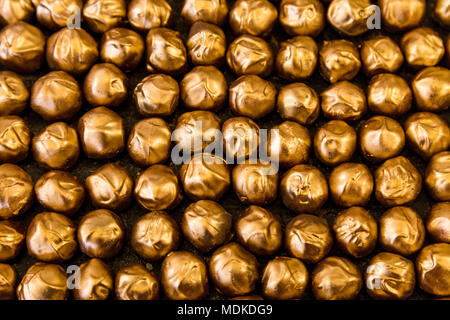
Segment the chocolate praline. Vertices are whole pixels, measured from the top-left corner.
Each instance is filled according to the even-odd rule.
[[[421,27],[408,32],[409,33],[404,34],[400,42],[400,45],[405,55],[406,61],[409,67],[415,68],[430,67],[438,64],[445,54],[445,50],[443,41],[437,32],[429,28]]]
[[[115,292],[117,299],[122,300],[158,300],[160,287],[158,280],[154,274],[141,264],[132,263],[122,268],[117,273],[115,279]]]
[[[426,223],[426,229],[428,233],[432,238],[436,242],[443,242],[450,243],[450,202],[441,202],[433,205],[428,215]]]
[[[279,20],[282,26],[287,33],[292,36],[299,35],[306,35],[314,37],[319,35],[325,26],[325,14],[323,4],[318,0],[282,0],[280,4],[279,15]]]
[[[420,288],[430,294],[441,296],[446,296],[450,295],[450,244],[444,243],[438,243],[427,246],[422,249],[417,257],[416,261],[417,275]]]
[[[163,27],[167,26],[171,23],[172,13],[172,8],[166,0],[131,0],[128,5],[128,20],[132,27],[137,30],[141,32],[147,32],[150,28]]]
[[[0,208],[0,219],[9,219],[21,215],[29,209],[34,200],[33,181],[29,174],[19,167],[13,164],[6,163],[1,165],[0,166],[0,190],[3,190],[0,194],[0,202],[2,205]]]
[[[368,27],[368,20],[376,11],[374,10],[370,0],[333,0],[330,4],[327,11],[327,19],[334,29],[338,31],[338,32],[347,36],[357,36],[362,34],[369,30]]]
[[[127,16],[127,5],[125,0],[88,0],[84,3],[83,12],[83,22],[86,23],[90,30],[97,33],[104,33],[113,28],[120,25],[124,24]]]
[[[13,72],[9,71],[0,71],[0,116],[12,115],[21,113],[26,107],[29,97],[29,92],[22,79],[19,75]]]
[[[378,5],[381,10],[382,27],[389,32],[404,32],[419,25],[424,17],[426,10],[426,0],[378,0]]]
[[[74,298],[77,300],[106,300],[113,291],[114,285],[114,277],[112,269],[100,259],[95,258],[87,261],[80,265],[79,270],[79,287],[75,287],[73,291]]]
[[[442,201],[450,201],[450,151],[445,151],[440,153],[435,154],[430,160],[426,169],[424,177],[424,182],[427,189],[430,194],[435,200]]]
[[[447,0],[436,0],[435,7],[434,6],[433,16],[436,21],[443,27],[449,28],[450,26],[450,14],[449,10],[450,2]]]
[[[278,14],[276,7],[268,0],[238,0],[233,5],[229,13],[229,26],[235,35],[248,34],[255,36],[266,36],[271,32],[277,18]]]
[[[259,127],[252,119],[245,117],[233,117],[228,119],[223,123],[222,128],[223,142],[226,153],[226,159],[237,159],[237,161],[249,158],[255,157],[259,146]]]
[[[319,116],[320,108],[319,97],[315,90],[303,83],[293,83],[288,85],[281,87],[277,99],[277,110],[282,119],[287,120],[295,121],[304,126],[308,126],[315,122]]]
[[[224,62],[225,58],[227,44],[225,34],[221,28],[213,24],[206,23],[201,21],[197,21],[191,26],[188,37],[187,43],[186,43],[190,59],[194,65],[212,65],[219,66]]]
[[[203,21],[209,23],[215,24],[220,26],[225,23],[228,15],[228,8],[226,0],[211,0],[207,1],[201,0],[184,0],[181,12],[181,16],[187,24],[192,24],[197,21]]]
[[[28,156],[31,139],[31,131],[26,122],[21,118],[17,116],[0,116],[0,162],[4,162],[15,163],[24,160]]]
[[[33,5],[32,0],[24,0],[20,1],[12,0],[3,0],[0,1],[2,9],[0,13],[0,25],[6,25],[14,23],[20,21],[30,21],[35,13],[35,9]]]
[[[324,41],[319,53],[319,58],[320,72],[324,79],[332,83],[344,80],[351,80],[357,75],[361,67],[361,62],[358,48],[351,42],[346,40],[332,40],[330,41]]]
[[[18,256],[24,246],[25,242],[25,231],[19,223],[9,220],[0,221],[0,262],[7,261],[13,259]],[[2,287],[0,284],[0,288]]]
[[[404,57],[399,45],[390,38],[386,36],[377,36],[369,40],[363,42],[361,48],[360,53],[364,71],[366,75],[371,76],[379,73],[388,72],[396,73],[404,62]]]
[[[15,294],[17,282],[17,275],[14,269],[9,265],[0,263],[0,300],[14,300],[16,297],[16,292]]]
[[[52,30],[56,30],[66,26],[73,21],[74,15],[79,14],[83,5],[83,0],[32,0],[36,7],[36,17],[38,22],[42,25],[48,29]]]
[[[430,67],[422,70],[414,77],[411,83],[417,108],[417,109],[421,111],[438,112],[443,111],[448,109],[450,105],[450,70],[443,67]],[[447,51],[450,57],[450,47]],[[450,45],[450,40],[448,42]]]

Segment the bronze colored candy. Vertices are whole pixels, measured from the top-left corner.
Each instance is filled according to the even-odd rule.
[[[339,81],[353,79],[358,73],[361,67],[361,62],[358,48],[351,42],[346,40],[333,40],[329,41],[324,41],[323,45],[319,52],[320,73],[325,79],[331,83],[335,83]]]
[[[379,73],[388,72],[396,73],[404,62],[403,54],[399,46],[390,38],[386,36],[377,36],[369,40],[363,42],[360,53],[364,71],[366,75],[371,76]]]
[[[158,300],[160,287],[158,280],[152,272],[140,264],[133,263],[121,268],[117,274],[115,280],[115,291],[117,299],[122,300]]]
[[[69,260],[73,257],[78,247],[76,239],[76,227],[75,223],[65,216],[61,214],[52,212],[45,212],[36,214],[28,226],[26,238],[26,242],[29,255],[42,261],[49,262],[60,262]]]
[[[329,185],[331,198],[335,204],[345,207],[358,206],[365,206],[370,199],[373,189],[373,178],[371,173],[367,166],[361,163],[344,163],[334,168],[329,177]]]
[[[361,273],[356,265],[346,258],[333,256],[326,258],[317,264],[313,270],[311,275],[312,281],[311,285],[315,298],[319,300],[352,300],[357,297],[362,287],[363,282]]]
[[[183,198],[177,177],[171,168],[165,165],[155,164],[146,169],[143,173],[139,175],[135,182],[134,195],[141,206],[148,210],[160,210],[171,209],[177,206],[182,199]]]
[[[30,104],[31,108],[45,120],[50,121],[54,121],[67,120],[71,118],[80,110],[82,103],[82,93],[77,81],[70,75],[63,71],[53,71],[36,80],[32,86]]]
[[[450,202],[440,202],[432,206],[427,219],[426,225],[426,229],[428,233],[432,237],[434,241],[439,242],[443,242],[450,243]]]
[[[157,72],[172,74],[179,74],[185,70],[187,61],[187,55],[185,46],[178,32],[162,27],[160,28],[154,28],[149,31],[146,38],[146,49],[147,47],[146,62],[147,70],[152,73],[159,73]]]
[[[277,18],[278,14],[276,7],[268,0],[238,0],[233,5],[229,14],[229,26],[235,35],[248,34],[255,36],[266,36],[271,32]]]
[[[124,228],[120,218],[111,211],[103,209],[92,211],[83,216],[79,224],[77,234],[79,246],[81,251],[90,257],[94,258],[107,259],[114,257],[121,250],[124,239]]]
[[[238,161],[244,159],[251,157],[256,157],[259,144],[259,127],[252,119],[245,117],[233,117],[228,119],[223,123],[222,128],[223,142],[227,159],[238,159]]]
[[[18,72],[27,73],[31,73],[39,70],[42,64],[44,55],[45,37],[43,33],[36,27],[22,21],[7,25],[7,26],[0,30],[0,46],[2,49],[0,52],[0,64],[7,68]]]
[[[434,19],[443,27],[445,27],[449,28],[450,26],[450,10],[449,12],[450,2],[447,0],[437,0],[434,8],[433,15]]]
[[[409,147],[425,159],[431,158],[435,154],[447,150],[450,146],[450,130],[449,126],[445,120],[436,114],[427,112],[420,112],[412,114],[404,123],[406,137],[406,141]]]
[[[278,251],[282,244],[283,233],[281,224],[273,214],[264,208],[253,205],[250,205],[238,219],[235,227],[238,240],[242,245],[255,254],[260,255],[265,255],[269,256],[274,254]]]
[[[193,109],[217,111],[224,105],[228,94],[227,90],[228,88],[227,82],[222,72],[213,66],[197,66],[185,75],[180,83],[181,95],[181,99],[184,105],[189,109]]]
[[[325,257],[329,252],[333,243],[333,236],[326,220],[317,216],[308,214],[300,214],[291,220],[287,225],[285,231],[285,248],[291,256],[298,258],[307,263],[316,263]]]
[[[114,65],[110,63],[100,63],[102,64],[97,64],[92,67],[84,79],[83,88],[84,95],[88,103],[93,106],[116,107],[123,103],[127,96],[128,80],[124,73]]]
[[[24,110],[27,104],[29,96],[29,92],[22,79],[19,75],[13,72],[9,71],[0,71],[0,116],[2,116],[14,114],[18,114]]]
[[[397,156],[403,150],[405,143],[405,134],[401,125],[396,120],[383,116],[374,116],[366,121],[359,129],[359,145],[362,155],[368,160],[374,162],[379,162]]]
[[[330,166],[334,166],[344,162],[348,162],[351,159],[356,148],[357,136],[355,130],[343,121],[339,120],[332,120],[332,121],[325,123],[316,133],[314,137],[314,149],[316,157],[322,162]]]
[[[311,142],[311,138],[308,130],[304,127],[296,122],[290,121],[284,121],[279,125],[275,126],[269,131],[268,140],[268,152],[271,158],[277,160],[281,167],[285,167],[289,168],[302,163],[306,163],[308,161],[312,143]]]
[[[309,278],[308,272],[305,266],[300,260],[295,258],[279,256],[268,262],[268,263],[264,269],[261,280],[262,286],[262,292],[265,298],[273,300],[283,300],[300,299],[303,295],[307,287]]]
[[[255,75],[244,75],[235,80],[229,87],[229,106],[235,114],[248,117],[254,119],[258,119],[264,117],[274,110],[275,106],[277,92],[275,86],[269,81],[267,81]]]
[[[319,97],[314,89],[302,83],[294,83],[281,87],[277,99],[277,110],[283,120],[288,120],[295,121],[304,126],[309,126],[317,120],[320,110]]]
[[[418,110],[433,112],[438,112],[446,110],[450,107],[450,70],[443,67],[430,67],[424,69],[417,74],[412,81],[411,85],[413,90],[415,100]],[[450,57],[450,47],[447,51]],[[448,42],[450,45],[450,39]]]
[[[367,291],[372,298],[382,300],[406,299],[413,293],[415,285],[415,277],[414,264],[409,260],[397,254],[382,252],[371,259],[365,273],[365,280]]]
[[[433,198],[439,201],[450,201],[450,151],[446,151],[434,155],[430,160],[426,169],[424,178],[424,182],[427,189]]]
[[[32,0],[36,5],[36,17],[39,23],[48,29],[55,30],[68,26],[68,24],[73,23],[73,16],[80,13],[83,6],[83,0]]]
[[[230,243],[217,249],[213,254],[209,262],[209,268],[210,276],[216,287],[219,292],[227,296],[236,296],[248,294],[254,290],[257,281],[259,277],[258,270],[258,263],[256,258],[239,244],[235,243]]]
[[[399,156],[385,161],[375,172],[374,176],[375,180],[375,195],[378,202],[387,207],[402,205],[409,203],[416,199],[422,188],[422,178],[419,172],[409,160],[403,156]]]
[[[171,6],[167,2],[166,0],[133,0],[129,2],[128,9],[128,20],[132,27],[138,31],[145,32],[152,28],[163,27],[167,26],[171,23],[172,10]]]
[[[98,107],[87,112],[79,119],[78,126],[78,131],[84,152],[88,158],[99,159],[112,158],[118,155],[124,149],[125,137],[123,120],[116,112],[104,107]]]
[[[141,61],[144,53],[144,48],[145,46],[143,38],[137,33],[129,29],[123,28],[113,28],[103,34],[100,45],[100,58],[105,62],[114,64],[125,72],[130,72],[137,68]]]
[[[281,43],[275,62],[276,71],[279,76],[287,80],[298,81],[309,78],[313,74],[317,64],[318,48],[314,40],[308,36],[299,36],[289,39]]]
[[[410,67],[415,68],[430,67],[436,65],[443,57],[445,53],[444,45],[443,41],[437,32],[429,28],[421,27],[423,28],[417,28],[403,35],[400,44],[405,55],[406,61]]]
[[[74,298],[77,300],[106,300],[113,291],[114,285],[114,277],[113,272],[109,266],[100,259],[93,258],[80,265],[79,272],[79,287],[77,287],[73,290]]]
[[[87,0],[83,8],[83,20],[88,26],[91,31],[98,33],[104,33],[113,28],[120,25],[124,24],[127,14],[127,5],[125,0]]]
[[[69,290],[67,285],[68,279],[67,273],[61,266],[54,264],[49,264],[38,262],[31,266],[27,271],[17,288],[17,298],[20,300],[66,300],[69,296]]]
[[[30,129],[24,120],[17,116],[0,116],[0,162],[6,162],[13,163],[21,161],[27,157],[29,150],[31,139],[31,133]]]
[[[226,57],[228,65],[237,76],[248,74],[249,75],[257,75],[262,77],[266,77],[272,73],[274,62],[274,55],[271,47],[265,40],[251,35],[242,35],[235,39],[228,47]]]
[[[338,31],[338,32],[347,36],[358,36],[368,31],[368,20],[375,12],[370,0],[333,0],[330,4],[327,11],[327,19],[334,29]]]
[[[32,0],[23,0],[19,1],[13,0],[0,0],[0,6],[2,9],[0,12],[0,25],[5,25],[14,23],[20,21],[30,21],[34,15],[35,11]]]
[[[189,24],[192,24],[197,21],[203,21],[209,23],[215,24],[220,26],[224,24],[226,20],[228,13],[228,8],[226,0],[211,0],[207,1],[201,0],[184,0],[184,1],[181,13],[182,18]]]
[[[0,191],[0,203],[2,204],[0,208],[0,219],[9,219],[21,215],[29,209],[34,199],[33,184],[34,184],[32,179],[28,173],[19,167],[13,164],[6,163],[1,165],[0,166]]]
[[[216,247],[225,243],[230,237],[232,225],[232,215],[225,210],[221,205],[216,202],[209,200],[201,200],[189,205],[184,212],[181,223],[181,227],[184,237],[190,242],[199,250],[203,252],[208,252]]]
[[[64,28],[49,37],[47,42],[46,51],[46,56],[47,62],[50,68],[56,70],[62,70],[75,75],[85,74],[96,61],[98,57],[97,43],[85,30],[78,28]]]
[[[152,261],[157,261],[162,259],[169,253],[177,249],[180,241],[180,231],[176,222],[166,213],[162,211],[152,211],[138,219],[133,226],[131,237],[131,244],[134,250],[143,258]]]
[[[52,170],[53,169],[66,170],[72,167],[77,161],[79,156],[80,150],[78,138],[76,130],[63,122],[55,122],[41,130],[37,135],[33,137],[32,144],[32,150],[33,156],[37,163],[43,168]]]
[[[218,66],[222,64],[225,59],[226,47],[226,38],[222,29],[216,25],[207,23],[201,21],[197,21],[191,26],[187,42],[187,47],[190,59],[194,65],[213,65]]]
[[[116,211],[120,211],[126,208],[130,205],[132,199],[133,185],[133,181],[126,169],[114,163],[108,163],[99,168],[86,178],[85,184],[91,201],[94,206],[98,208],[102,208]]]
[[[171,252],[164,260],[161,267],[161,284],[167,297],[172,300],[197,300],[204,299],[208,294],[209,289],[208,280],[208,273],[206,265],[202,258],[190,252],[184,251],[177,251],[175,252]]]
[[[378,0],[378,5],[381,9],[382,27],[389,32],[404,32],[419,25],[426,12],[426,0]]]
[[[437,243],[439,244],[434,244],[424,247],[419,254],[416,260],[416,265],[419,285],[421,289],[430,294],[441,296],[446,296],[450,295],[450,244],[444,243]]]
[[[299,35],[306,35],[314,37],[319,35],[325,26],[325,12],[322,3],[318,0],[282,0],[280,6],[279,15],[279,19],[282,26],[287,33],[292,36]]]
[[[321,93],[321,106],[323,114],[327,118],[335,120],[354,121],[359,119],[367,112],[367,106],[366,97],[363,90],[358,86],[347,81],[341,81],[334,84]]]
[[[165,121],[159,118],[147,118],[149,119],[144,119],[138,122],[134,125],[128,138],[128,142],[127,146],[130,157],[139,165],[143,167],[146,167],[153,164],[164,162],[169,158],[171,148],[171,132],[169,127]]]
[[[9,265],[0,263],[0,300],[15,300],[16,295],[17,275],[14,269]]]
[[[34,188],[37,199],[42,206],[48,210],[62,213],[69,216],[75,214],[82,205],[85,198],[85,189],[76,176],[68,172],[55,170],[56,171],[50,171],[41,176],[36,182]]]
[[[0,262],[7,261],[13,259],[18,256],[22,249],[24,245],[25,241],[25,230],[17,223],[13,221],[9,220],[0,221]],[[1,288],[0,290],[0,298],[1,296]],[[1,278],[1,271],[0,273],[0,280]],[[0,283],[0,289],[2,286]]]

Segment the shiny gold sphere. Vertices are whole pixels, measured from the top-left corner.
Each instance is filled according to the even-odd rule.
[[[443,67],[431,67],[424,69],[417,74],[412,81],[411,84],[416,104],[418,110],[422,111],[437,112],[443,111],[448,109],[450,105],[450,70]],[[450,55],[450,50],[447,50],[449,57]],[[448,42],[450,46],[450,40]]]
[[[450,26],[450,13],[449,9],[450,3],[448,0],[436,0],[435,7],[434,6],[433,16],[436,21],[443,27],[449,28]]]
[[[0,262],[3,262],[11,260],[17,257],[20,253],[24,246],[25,242],[25,231],[19,223],[9,220],[0,221]],[[1,292],[0,294],[0,301],[1,299]],[[0,289],[2,286],[0,284]]]
[[[150,28],[165,27],[171,24],[172,18],[172,9],[169,3],[165,0],[131,0],[128,5],[128,20],[132,27],[137,30],[141,32],[147,32]]]
[[[428,233],[432,238],[436,242],[443,242],[450,243],[450,202],[441,202],[433,205],[428,215],[426,223],[426,229]]]
[[[371,76],[380,73],[389,72],[394,73],[398,71],[404,62],[404,57],[399,45],[390,38],[386,36],[377,36],[369,40],[363,42],[361,48],[360,53],[364,71],[366,75]]]
[[[405,55],[406,61],[409,67],[416,68],[429,67],[437,65],[445,54],[445,50],[443,40],[437,32],[429,28],[421,27],[422,28],[417,28],[404,34],[400,42],[400,45]]]
[[[211,0],[207,1],[201,0],[184,0],[181,12],[181,16],[185,21],[186,23],[190,25],[197,21],[203,21],[209,23],[215,24],[221,26],[225,23],[228,15],[228,8],[226,0]]]
[[[27,123],[21,118],[17,116],[0,116],[0,162],[5,163],[3,162],[15,163],[24,160],[28,156],[31,139],[31,131]]]
[[[6,25],[14,23],[20,21],[30,21],[35,13],[35,9],[33,5],[32,0],[23,0],[19,1],[13,0],[3,0],[0,1],[2,9],[0,13],[0,25]]]
[[[277,110],[282,119],[286,120],[295,121],[304,126],[309,126],[317,120],[320,110],[319,97],[315,90],[303,83],[294,83],[281,87],[277,99]]]
[[[72,23],[73,15],[79,14],[83,6],[83,0],[31,0],[36,6],[36,16],[37,20],[40,24],[48,29],[52,30],[56,30],[66,26],[70,23]]]
[[[28,102],[29,96],[29,92],[22,79],[19,75],[13,72],[9,71],[0,71],[0,116],[12,115],[21,113],[26,107]]]
[[[237,0],[233,5],[229,13],[229,26],[235,35],[248,34],[255,36],[266,36],[271,32],[277,18],[278,14],[276,7],[268,0]]]
[[[17,280],[17,275],[14,269],[9,265],[0,263],[0,300],[14,300],[16,297],[16,289],[18,278]]]
[[[340,33],[347,36],[357,36],[362,34],[369,30],[368,27],[368,19],[375,13],[370,0],[332,0],[327,11],[327,19],[331,26]]]
[[[361,67],[361,63],[359,51],[355,44],[346,40],[332,40],[330,41],[325,41],[319,52],[319,60],[320,72],[324,79],[332,83],[344,80],[351,80],[357,75]]]
[[[445,151],[440,153],[435,154],[430,160],[426,169],[424,177],[424,183],[427,189],[430,194],[435,200],[442,201],[450,201],[450,151]]]
[[[280,4],[279,16],[279,20],[282,26],[287,33],[292,36],[299,35],[306,35],[314,37],[319,35],[325,27],[325,14],[323,4],[318,0],[282,0]]]
[[[422,249],[417,257],[416,261],[417,275],[420,288],[430,294],[438,296],[446,296],[450,295],[450,244],[444,243],[438,243],[436,244],[428,245]]]
[[[117,299],[122,300],[157,300],[159,297],[160,286],[158,280],[154,274],[141,264],[133,263],[121,268],[116,275],[115,280],[115,292]]]
[[[125,0],[88,0],[84,3],[83,10],[83,22],[86,23],[90,30],[96,33],[104,33],[113,28],[121,25],[125,23],[127,15],[127,5]]]
[[[378,0],[378,5],[381,9],[382,27],[389,32],[403,32],[420,25],[426,11],[426,0]]]
[[[74,298],[77,300],[105,300],[110,296],[114,286],[114,277],[112,269],[104,262],[99,259],[95,258],[87,261],[80,265],[79,274],[79,287],[73,290]]]
[[[259,146],[259,127],[252,119],[245,117],[233,117],[228,119],[223,123],[222,127],[223,143],[227,158],[240,160],[247,159],[252,156],[255,157]]]
[[[219,66],[224,62],[227,46],[225,34],[221,28],[213,24],[206,23],[201,21],[197,21],[191,26],[186,45],[190,59],[194,65],[212,65]]]

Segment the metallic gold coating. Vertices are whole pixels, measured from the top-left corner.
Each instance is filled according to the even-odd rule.
[[[249,158],[251,155],[255,156],[259,146],[259,127],[252,119],[245,117],[233,117],[228,119],[223,123],[222,128],[223,142],[227,157],[227,158],[240,160]]]
[[[377,36],[369,40],[363,42],[361,48],[360,53],[364,71],[366,75],[371,76],[379,73],[390,72],[394,73],[397,72],[404,62],[404,57],[399,45],[390,38],[386,36]]]
[[[426,228],[427,232],[435,242],[443,242],[450,243],[450,202],[441,202],[433,205],[428,215],[426,223]]]
[[[440,153],[435,154],[430,160],[426,169],[424,177],[424,183],[428,191],[433,198],[438,201],[450,201],[450,151],[445,151]]]
[[[83,20],[88,26],[91,31],[98,33],[104,33],[113,28],[121,25],[125,23],[127,15],[127,5],[125,0],[88,0],[84,3],[83,12]]]
[[[320,110],[319,97],[315,90],[303,83],[294,83],[281,87],[277,99],[277,110],[283,120],[295,121],[304,126],[309,126],[317,120]]]
[[[282,0],[280,4],[279,16],[279,20],[282,26],[287,33],[292,36],[299,35],[306,35],[314,37],[319,35],[325,26],[325,14],[323,4],[318,0]]]
[[[446,296],[450,295],[450,244],[444,243],[438,243],[436,244],[429,245],[423,248],[417,257],[416,261],[417,275],[420,288],[426,292],[438,296]]]
[[[95,258],[87,261],[80,265],[79,274],[79,287],[73,290],[74,298],[77,300],[106,300],[113,291],[114,285],[114,277],[113,272],[109,266],[100,259]]]
[[[19,75],[13,72],[9,71],[0,71],[0,116],[12,115],[21,113],[25,108],[27,104],[29,97],[29,92],[22,79]]]
[[[417,109],[421,111],[438,112],[446,110],[450,107],[450,70],[443,67],[432,67],[424,69],[418,73],[411,82],[411,86],[413,91]],[[447,54],[450,56],[450,46]],[[450,45],[450,40],[446,42]]]
[[[194,65],[212,65],[219,66],[224,62],[227,47],[225,34],[221,28],[213,24],[206,23],[201,21],[197,21],[191,26],[186,45],[190,59]]]
[[[33,187],[34,183],[32,179],[28,173],[19,167],[13,164],[6,163],[1,165],[0,166],[0,191],[0,203],[2,204],[0,208],[0,219],[9,219],[21,215],[29,209],[34,199]]]
[[[368,27],[368,18],[372,16],[375,12],[373,8],[370,0],[333,0],[330,4],[327,11],[327,19],[331,26],[340,33],[349,36],[357,36],[362,34],[369,30]]]
[[[426,0],[378,0],[378,5],[381,9],[382,27],[389,32],[404,32],[419,25],[424,17],[426,10]]]
[[[405,59],[408,65],[413,68],[431,67],[439,63],[439,62],[443,57],[445,53],[444,43],[439,34],[435,31],[429,28],[421,27],[422,28],[417,28],[404,34],[400,42],[400,45],[405,55]]]
[[[15,163],[24,160],[28,156],[31,139],[31,131],[26,122],[21,118],[17,116],[0,116],[0,162],[4,162]]]
[[[255,36],[266,36],[271,32],[277,18],[278,14],[276,7],[268,0],[237,0],[233,5],[229,13],[229,26],[235,35],[248,34]]]
[[[147,32],[150,28],[164,27],[168,26],[171,22],[172,18],[172,9],[166,0],[131,0],[128,5],[128,20],[132,27],[137,30],[141,32]]]
[[[0,262],[3,262],[11,260],[18,256],[24,246],[25,242],[25,231],[20,224],[10,220],[6,220],[4,221],[0,221]],[[0,279],[0,289],[1,288],[3,287]],[[0,301],[2,294],[1,295],[2,288],[0,290]],[[0,270],[0,278],[2,278]]]
[[[215,24],[221,26],[225,23],[228,15],[228,8],[226,0],[211,0],[207,1],[201,0],[184,0],[181,12],[181,17],[190,25],[197,21],[203,21],[209,23]]]
[[[158,280],[152,272],[140,264],[132,263],[120,269],[115,278],[115,291],[117,299],[122,300],[158,300],[160,287]]]
[[[436,21],[443,27],[449,28],[450,26],[450,9],[449,11],[450,5],[450,1],[448,0],[436,0],[435,7],[434,6],[433,16]]]
[[[0,263],[0,300],[14,300],[16,297],[16,295],[17,275],[14,269],[9,265]]]
[[[5,25],[14,23],[20,21],[30,21],[35,13],[35,9],[33,5],[32,0],[0,0],[0,25]]]
[[[319,53],[319,60],[320,72],[324,79],[333,84],[339,81],[353,79],[358,73],[361,67],[361,63],[359,51],[355,44],[346,40],[332,40],[330,41],[324,41]]]
[[[36,5],[36,17],[38,22],[42,25],[48,29],[52,30],[56,30],[66,26],[72,22],[73,15],[80,13],[81,9],[83,6],[83,0],[32,0]]]

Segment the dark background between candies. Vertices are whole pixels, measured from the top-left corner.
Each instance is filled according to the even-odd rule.
[[[126,229],[126,237],[123,249],[115,258],[106,261],[116,272],[121,268],[131,263],[140,263],[154,271],[159,279],[161,262],[149,263],[142,259],[135,253],[130,244],[131,228],[136,220],[148,211],[134,201],[128,209],[118,213],[122,219]],[[137,166],[124,150],[117,158],[99,161],[88,159],[82,152],[78,161],[71,171],[82,181],[95,170],[108,162],[115,162],[126,168],[134,179],[144,170]],[[143,118],[138,112],[132,97],[132,92],[137,84],[148,74],[143,60],[135,72],[127,74],[129,81],[129,97],[120,107],[113,109],[123,117],[127,135],[135,123]],[[232,215],[235,222],[246,207],[240,203],[231,188],[219,201]],[[20,255],[11,262],[20,279],[37,260],[30,257],[24,249]],[[185,41],[189,30],[180,17],[182,0],[168,0],[174,11],[175,19],[171,28],[179,31]],[[295,215],[286,208],[279,198],[266,208],[276,215],[284,227]],[[425,219],[433,202],[427,192],[423,189],[420,195],[410,206],[417,211],[420,216]],[[49,124],[28,107],[21,115],[31,127],[33,134],[37,134],[40,130]],[[427,13],[422,25],[433,29],[439,33],[443,39],[449,34],[430,17],[436,0],[427,0]],[[277,21],[273,31],[266,39],[276,53],[280,42],[289,38]],[[30,152],[29,158],[18,164],[36,180],[46,172],[36,164]],[[343,208],[338,207],[329,199],[318,214],[327,219],[330,227],[336,216]],[[370,30],[361,36],[348,39],[358,45],[364,41],[381,34],[388,35],[398,42],[403,34],[389,34],[382,30]],[[321,77],[317,69],[313,76],[304,82],[316,90],[318,94],[325,90],[330,84]],[[423,176],[427,163],[406,147],[401,154],[410,159]],[[324,40],[340,39],[345,37],[340,35],[327,24],[326,29],[315,39],[320,49]],[[25,228],[36,214],[45,210],[35,201],[31,209],[17,219]],[[257,122],[261,128],[269,128],[283,122],[275,111]],[[366,207],[377,220],[386,209],[372,197]],[[180,222],[184,209],[192,202],[185,196],[182,203],[169,212],[176,221]],[[364,272],[371,257],[381,251],[378,245],[370,256],[360,259],[349,258]],[[23,76],[29,90],[35,80],[49,72],[48,67],[44,67],[38,73]],[[173,130],[179,116],[187,110],[180,104],[173,115],[165,119]],[[82,216],[94,209],[87,199],[79,211],[72,219],[78,223]],[[203,256],[208,264],[210,256],[201,254],[187,240],[182,240],[179,249],[193,252]],[[85,100],[82,108],[68,123],[76,128],[79,117],[92,108]],[[328,177],[332,168],[321,164],[311,152],[309,163],[318,167]],[[366,90],[370,78],[365,76],[361,70],[357,77],[351,81]],[[62,265],[66,266],[74,264],[79,265],[90,258],[78,251],[74,258]],[[318,128],[328,121],[321,115],[318,120],[308,128],[312,138]],[[398,74],[410,83],[415,74],[406,68],[405,63]],[[419,289],[417,284],[411,299],[429,299],[434,298]],[[273,73],[268,79],[278,88],[289,83]],[[357,151],[351,161],[356,162],[363,162],[374,172],[376,167],[365,160]],[[217,113],[223,121],[233,116],[227,105]],[[226,298],[217,293],[211,281],[208,299],[221,299]],[[236,77],[225,64],[221,68],[230,84]],[[357,130],[363,122],[374,115],[369,112],[363,118],[351,125]],[[258,257],[260,272],[272,257]],[[223,28],[227,37],[227,43],[231,43],[233,36],[226,24]],[[335,245],[329,255],[346,256]],[[449,124],[450,121],[450,109],[440,114]],[[358,299],[370,299],[363,286]],[[303,298],[314,299],[309,286]],[[399,120],[403,122],[412,112],[416,112],[414,104],[412,111]],[[47,36],[51,34],[44,27],[39,26]],[[260,282],[253,293],[260,294]],[[287,255],[282,248],[276,255]],[[177,173],[179,167],[169,164]],[[229,9],[235,1],[228,0]],[[83,28],[93,35],[86,26],[82,24]],[[313,265],[307,265],[308,270],[312,271]],[[81,86],[83,78],[77,78]],[[415,260],[415,254],[408,259]],[[279,7],[279,0],[274,4]],[[35,20],[31,24],[38,25]],[[182,76],[178,76],[177,80],[181,80]],[[424,245],[429,242],[428,237]],[[160,295],[164,300],[164,293]],[[324,4],[325,10],[328,4]]]

